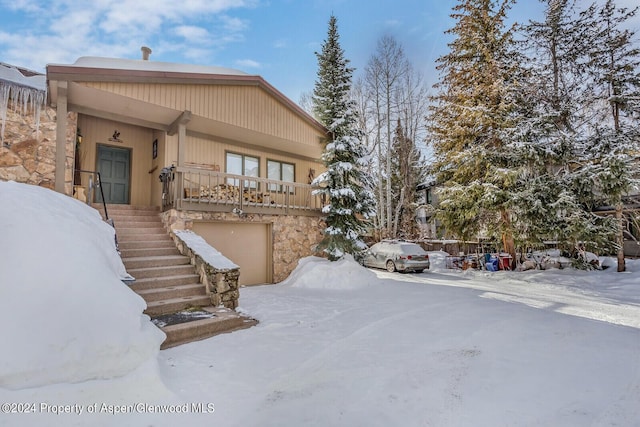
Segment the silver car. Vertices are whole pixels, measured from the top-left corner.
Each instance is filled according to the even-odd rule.
[[[420,246],[416,244],[403,241],[383,241],[373,245],[363,253],[360,259],[361,264],[367,267],[382,268],[390,272],[401,271],[399,272],[414,271],[419,273],[430,267],[429,257],[426,251]]]

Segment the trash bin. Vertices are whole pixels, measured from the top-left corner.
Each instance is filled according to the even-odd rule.
[[[511,259],[512,259],[511,255],[505,254],[501,254],[499,257],[499,268],[502,270],[511,270]]]
[[[498,262],[499,264],[498,258],[492,257],[490,257],[485,266],[487,271],[498,271]]]

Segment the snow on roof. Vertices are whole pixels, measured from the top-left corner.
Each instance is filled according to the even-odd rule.
[[[45,75],[32,72],[23,73],[20,68],[4,63],[0,63],[0,81],[14,85],[26,87],[44,92],[46,91],[46,77]]]
[[[245,76],[249,74],[242,71],[234,69],[214,66],[209,66],[163,62],[138,59],[130,59],[96,57],[89,57],[88,56],[78,58],[75,63],[66,66],[82,68],[112,69],[121,70],[146,71],[188,73],[222,75],[239,75]],[[54,65],[62,65],[60,64],[51,64]]]

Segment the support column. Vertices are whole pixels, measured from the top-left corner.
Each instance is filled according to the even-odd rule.
[[[67,120],[68,111],[67,100],[67,89],[68,85],[66,81],[57,81],[58,89],[58,93],[56,111],[56,130],[55,179],[55,184],[54,188],[56,192],[65,193],[66,152]]]
[[[186,124],[180,124],[178,128],[178,147],[177,166],[183,166],[184,164],[185,153],[186,137]]]
[[[170,135],[178,134],[178,147],[177,166],[183,166],[184,164],[185,151],[186,139],[186,127],[190,120],[191,120],[192,114],[190,111],[186,110],[170,125],[167,134]]]

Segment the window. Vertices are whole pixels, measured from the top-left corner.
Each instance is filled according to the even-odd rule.
[[[288,163],[270,160],[267,160],[267,178],[269,179],[282,181],[289,182],[295,182],[295,165]],[[282,185],[274,184],[269,184],[269,191],[283,191]],[[293,192],[293,188],[290,188],[290,191]]]
[[[232,174],[259,178],[259,158],[240,154],[227,152],[226,155],[226,172]],[[254,181],[244,181],[244,187],[256,188],[258,183]],[[238,185],[238,179],[228,178],[227,181],[229,185]]]

